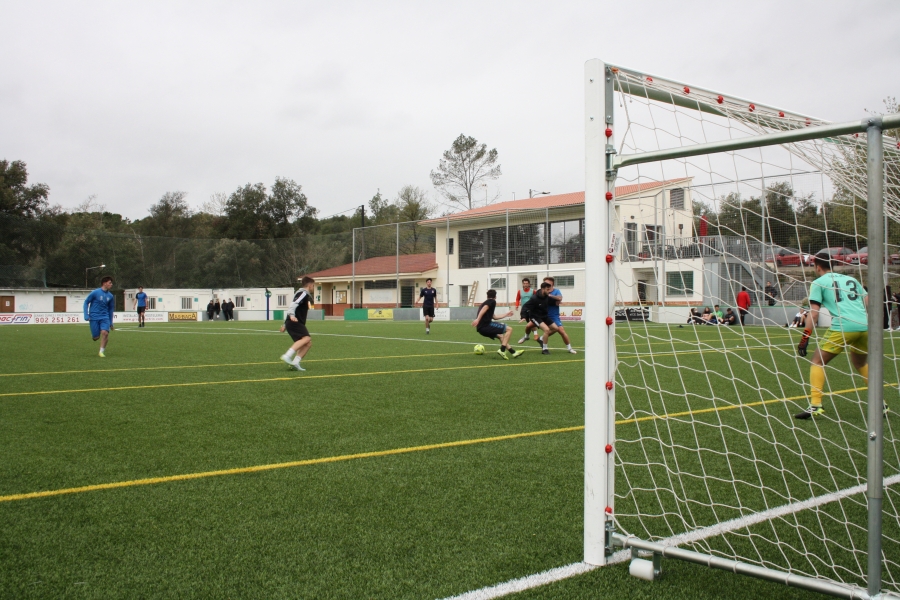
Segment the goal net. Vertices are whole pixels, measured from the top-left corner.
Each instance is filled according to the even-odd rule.
[[[588,234],[599,237],[594,255],[588,242],[588,278],[602,280],[585,293],[608,293],[607,313],[612,305],[647,307],[650,320],[588,321],[585,560],[601,564],[613,559],[625,539],[647,543],[623,546],[652,551],[674,547],[738,564],[733,570],[774,578],[775,571],[822,581],[826,592],[839,595],[871,585],[868,482],[873,472],[868,460],[876,424],[868,424],[868,383],[842,352],[824,368],[823,415],[797,419],[811,403],[810,360],[826,341],[832,316],[823,309],[804,358],[797,352],[813,280],[817,278],[810,256],[829,251],[835,271],[866,285],[869,269],[881,269],[887,286],[900,292],[900,152],[895,131],[884,130],[884,218],[877,233],[868,230],[867,131],[726,151],[717,150],[615,168],[615,158],[827,126],[820,119],[592,60],[586,69],[588,137],[599,130],[601,156],[588,154]],[[880,330],[900,326],[886,290],[869,289],[868,311],[877,313],[880,327],[869,334],[884,336],[883,372],[871,363],[870,384],[884,387],[884,404],[892,410],[883,421],[883,486],[879,590],[900,593],[900,416],[897,355],[900,334]],[[609,232],[590,230],[591,188],[639,191],[596,209],[607,217]],[[608,376],[607,395],[595,392],[601,372]],[[604,414],[605,431],[590,428],[597,414]],[[653,577],[652,567],[637,566],[633,572]],[[591,339],[609,339],[608,346],[591,346]]]

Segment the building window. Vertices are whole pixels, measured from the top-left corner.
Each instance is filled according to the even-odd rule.
[[[667,273],[667,295],[672,296],[686,296],[693,295],[693,277],[694,273],[691,270],[686,272],[673,272]]]
[[[506,277],[500,277],[498,278],[491,278],[489,288],[499,290],[506,290]]]
[[[397,282],[394,278],[390,280],[374,280],[376,281],[366,280],[364,283],[364,289],[368,290],[389,289],[397,289]]]
[[[559,275],[555,277],[555,283],[556,287],[561,288],[574,288],[575,284],[575,275]]]
[[[286,306],[287,306],[287,295],[285,294],[281,294],[277,295],[277,306],[281,307]]]
[[[528,224],[511,225],[509,235],[510,257],[510,266],[526,266],[546,264],[546,240],[544,223],[528,223]]]
[[[193,299],[190,297],[181,297],[181,310],[193,310]]]
[[[550,224],[550,262],[556,264],[580,262],[584,262],[584,219],[556,222]]]
[[[454,252],[454,238],[448,238],[448,254],[453,256]]]
[[[675,209],[685,209],[685,192],[683,188],[676,188],[670,190],[669,194],[670,200],[670,208]]]
[[[505,226],[459,232],[460,245],[459,266],[464,268],[506,267],[507,263],[507,231]],[[509,266],[528,266],[546,263],[545,223],[527,223],[510,226],[508,235],[509,253]]]
[[[156,298],[154,297],[148,297],[147,300],[147,309],[150,310],[156,310]]]
[[[235,301],[234,301],[236,309],[237,308],[243,308],[244,306],[244,297],[235,297]]]

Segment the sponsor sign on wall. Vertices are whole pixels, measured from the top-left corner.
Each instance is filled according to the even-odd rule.
[[[139,323],[139,318],[137,312],[116,312],[114,315],[114,323]],[[150,323],[154,323],[169,322],[168,314],[164,312],[154,311],[148,311],[144,313],[145,322]]]
[[[586,312],[584,307],[560,307],[560,321],[584,321],[585,312]]]
[[[168,312],[168,321],[197,321],[198,312]]]
[[[439,321],[450,321],[450,312],[449,308],[436,308],[435,311],[435,315],[434,320]],[[419,317],[420,321],[424,321],[426,319],[422,313],[421,309]]]
[[[85,322],[80,313],[7,313],[5,314],[0,314],[0,325],[9,324],[15,325],[20,324],[76,324]]]
[[[393,309],[368,309],[368,320],[393,320]]]
[[[650,321],[650,307],[634,307],[632,308],[624,308],[616,309],[615,314],[615,321]]]

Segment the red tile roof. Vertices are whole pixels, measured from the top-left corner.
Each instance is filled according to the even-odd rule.
[[[574,192],[565,194],[551,195],[504,202],[476,208],[449,215],[450,220],[462,219],[505,212],[507,210],[516,210],[539,209],[583,205],[585,201],[585,192]],[[665,187],[691,178],[681,178],[664,181],[650,182],[615,187],[615,197],[621,197],[659,187]],[[445,223],[448,217],[443,217],[423,221],[422,224],[432,224]]]
[[[362,260],[355,263],[355,273],[357,277],[367,277],[375,275],[393,275],[397,273],[397,256],[386,256]],[[422,254],[399,255],[400,274],[423,274],[429,271],[437,270],[436,253],[426,253]],[[340,266],[309,274],[312,278],[347,277],[351,277],[354,270],[353,264],[349,263]]]

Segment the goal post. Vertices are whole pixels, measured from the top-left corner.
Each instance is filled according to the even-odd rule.
[[[682,559],[841,597],[858,598],[900,592],[900,497],[884,485],[900,482],[900,444],[882,413],[884,390],[896,390],[897,368],[885,374],[883,316],[889,323],[891,303],[881,300],[887,277],[900,277],[889,254],[900,240],[900,146],[882,132],[900,127],[900,114],[836,124],[591,59],[585,66],[585,204],[586,310],[585,403],[584,561],[602,566],[631,552],[633,574],[650,579],[660,575],[659,556]],[[807,292],[814,278],[808,255],[829,248],[836,270],[868,285],[868,385],[840,358],[826,366],[829,408],[822,420],[793,420],[789,409],[810,400],[809,360],[795,355],[798,340],[783,317],[803,312],[805,297],[780,293],[781,287]],[[685,318],[661,324],[615,322],[615,305],[662,300],[668,315],[678,306]],[[717,321],[692,310],[720,304],[748,319],[747,325],[705,327]],[[617,202],[616,183],[661,193],[664,205],[641,199]],[[660,257],[672,263],[655,271],[647,261]],[[825,343],[825,328],[818,328],[810,345]],[[756,296],[746,311],[738,292]],[[649,286],[658,290],[652,301],[642,295]]]

